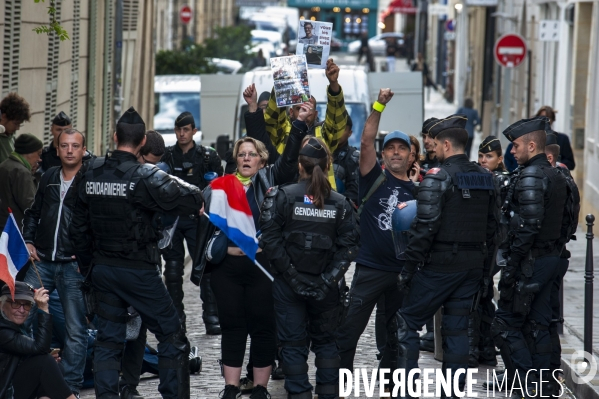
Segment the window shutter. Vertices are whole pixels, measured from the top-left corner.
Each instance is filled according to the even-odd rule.
[[[70,111],[69,115],[75,128],[77,126],[79,91],[79,80],[80,36],[80,0],[73,0],[73,29],[70,35],[72,44],[71,71],[71,96]]]
[[[47,70],[46,75],[46,90],[44,114],[44,143],[49,144],[53,139],[50,131],[51,127],[51,123],[56,113],[57,94],[58,76],[59,56],[60,41],[56,34],[49,34],[48,39]],[[61,19],[62,2],[56,2],[55,6],[56,8],[56,19],[59,23]]]
[[[5,97],[10,92],[17,92],[19,84],[19,65],[21,25],[21,0],[5,0],[5,25],[3,34],[2,75],[1,98]]]

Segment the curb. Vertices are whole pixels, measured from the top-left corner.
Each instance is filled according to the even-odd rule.
[[[597,379],[581,384],[574,381],[574,377],[581,375],[574,370],[572,363],[563,356],[568,354],[565,350],[562,354],[561,363],[561,367],[564,373],[565,384],[577,398],[586,399],[599,399],[599,386],[592,383],[593,381],[597,381]]]

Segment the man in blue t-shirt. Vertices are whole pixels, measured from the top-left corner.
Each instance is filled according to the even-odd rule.
[[[359,163],[359,199],[361,203],[374,186],[375,188],[364,204],[360,217],[361,243],[350,293],[352,299],[345,322],[338,328],[337,339],[341,361],[340,367],[352,370],[357,343],[367,324],[377,300],[383,295],[385,299],[385,316],[388,334],[394,334],[397,328],[392,325],[394,315],[401,305],[402,296],[397,287],[397,278],[402,269],[403,261],[397,258],[393,242],[391,223],[391,215],[398,204],[414,199],[413,193],[414,185],[408,177],[408,168],[411,151],[410,136],[397,130],[386,136],[383,143],[382,159],[385,169],[377,162],[375,142],[381,115],[387,103],[392,99],[394,93],[389,89],[381,89],[372,111],[365,124],[361,140],[361,149]],[[390,356],[394,349],[387,344],[380,367],[394,369],[394,356]]]

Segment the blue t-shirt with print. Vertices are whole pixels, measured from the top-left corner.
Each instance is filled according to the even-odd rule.
[[[391,222],[391,216],[396,206],[400,203],[415,199],[413,195],[414,186],[413,182],[397,179],[389,172],[385,170],[386,179],[365,203],[360,218],[361,246],[355,263],[385,271],[400,272],[404,262],[396,258],[392,235]],[[371,171],[364,176],[359,176],[359,196],[360,202],[366,195],[382,172],[382,168],[377,162]]]

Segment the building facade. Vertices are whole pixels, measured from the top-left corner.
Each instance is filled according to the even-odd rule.
[[[32,118],[17,133],[32,133],[48,144],[51,140],[50,128],[52,119],[58,112],[63,111],[73,119],[73,126],[86,135],[88,149],[97,154],[102,154],[112,146],[112,136],[115,126],[115,116],[132,104],[148,122],[153,114],[153,84],[154,62],[153,33],[155,24],[154,3],[137,0],[73,0],[56,2],[57,19],[69,34],[70,39],[62,42],[54,35],[38,35],[33,30],[36,26],[48,24],[47,4],[24,0],[5,0],[0,3],[0,52],[4,61],[0,67],[1,98],[10,92],[17,92],[30,103]]]

